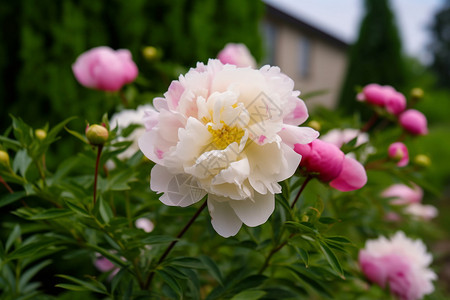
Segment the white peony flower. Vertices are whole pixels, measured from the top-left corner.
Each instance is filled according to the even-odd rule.
[[[143,120],[145,111],[150,110],[154,110],[153,106],[149,105],[140,105],[136,110],[130,109],[123,110],[117,113],[112,116],[110,122],[112,130],[117,126],[119,127],[119,135],[122,130],[133,124],[136,125],[141,125],[141,127],[134,129],[132,133],[126,137],[119,136],[117,139],[118,142],[127,141],[132,141],[132,143],[124,152],[120,153],[117,157],[122,160],[127,159],[134,155],[139,149],[138,142],[139,137],[146,131],[143,125]]]
[[[364,249],[359,252],[359,263],[363,272],[369,280],[384,288],[388,286],[392,294],[403,300],[416,300],[421,299],[427,294],[433,292],[434,288],[432,281],[436,279],[436,274],[429,267],[432,261],[432,256],[426,250],[424,243],[420,240],[414,240],[410,239],[402,232],[397,232],[394,236],[389,239],[382,236],[375,240],[368,240]]]
[[[233,65],[223,65],[219,60],[210,60],[207,65],[200,63],[177,81],[173,81],[163,98],[154,99],[154,105],[157,111],[147,111],[144,122],[147,130],[139,140],[139,145],[144,155],[156,163],[151,172],[151,189],[163,194],[160,199],[166,205],[186,207],[197,202],[207,195],[208,207],[214,228],[220,235],[227,237],[236,235],[243,223],[249,226],[257,226],[263,224],[274,211],[274,193],[281,193],[281,186],[277,183],[293,175],[302,157],[293,150],[293,144],[312,142],[319,134],[314,129],[297,126],[307,120],[308,114],[304,102],[298,98],[300,92],[293,91],[294,82],[276,67],[265,66],[258,70],[247,68],[240,68]]]

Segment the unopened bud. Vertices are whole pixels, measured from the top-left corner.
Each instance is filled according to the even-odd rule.
[[[10,160],[9,156],[7,152],[3,150],[0,150],[0,165],[2,165],[9,168],[10,164]]]
[[[35,135],[38,139],[42,141],[43,140],[47,137],[47,134],[45,130],[41,129],[37,129],[36,131],[35,129]]]
[[[309,217],[306,215],[302,215],[301,220],[303,222],[308,222],[309,221]]]
[[[321,125],[318,121],[314,120],[312,120],[308,122],[307,126],[308,126],[318,131],[322,130],[321,129]]]
[[[416,155],[414,159],[414,163],[419,166],[426,167],[430,166],[431,164],[431,158],[430,160],[429,156],[422,154],[418,154],[420,155]]]
[[[109,135],[108,130],[104,127],[100,125],[95,124],[90,126],[89,126],[86,131],[86,136],[90,144],[96,146],[104,145],[104,144],[107,140]]]
[[[424,94],[424,93],[423,89],[419,88],[413,88],[411,91],[411,97],[415,99],[419,99],[423,98]]]
[[[148,46],[144,48],[143,47],[142,54],[146,60],[151,61],[157,59],[159,55],[158,52],[158,51],[155,47],[149,46]]]

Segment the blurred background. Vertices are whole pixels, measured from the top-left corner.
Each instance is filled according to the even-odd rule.
[[[131,51],[140,71],[138,79],[124,90],[131,107],[151,102],[153,98],[164,93],[171,81],[195,65],[197,61],[205,62],[214,57],[228,43],[245,43],[260,65],[266,64],[277,65],[296,82],[296,87],[304,95],[312,117],[324,107],[335,111],[337,115],[350,115],[356,112],[363,118],[368,117],[362,105],[354,100],[358,88],[372,82],[391,85],[408,96],[413,88],[418,87],[424,90],[424,96],[415,106],[428,117],[430,134],[413,141],[416,154],[427,154],[431,159],[431,166],[426,169],[426,179],[439,193],[439,197],[426,194],[427,201],[438,207],[440,212],[436,222],[448,231],[450,222],[450,0],[264,0],[158,0],[100,1],[80,0],[0,1],[0,26],[2,30],[0,49],[0,94],[1,108],[0,129],[4,133],[11,124],[10,114],[20,117],[34,127],[42,127],[47,123],[53,125],[70,116],[79,116],[78,122],[72,122],[70,126],[82,131],[85,122],[98,123],[105,112],[111,114],[121,108],[116,95],[83,88],[74,78],[71,66],[80,54],[93,47],[106,45],[115,49],[126,48]],[[77,143],[68,141],[52,150],[56,157],[73,153]],[[436,251],[450,252],[450,242],[436,243]],[[450,278],[450,266],[442,270],[441,278]],[[443,262],[450,262],[450,257],[441,257]]]

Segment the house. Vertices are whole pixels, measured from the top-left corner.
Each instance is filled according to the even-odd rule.
[[[270,3],[266,3],[266,13],[263,19],[263,33],[265,41],[266,58],[265,63],[279,66],[281,70],[295,81],[295,88],[301,91],[302,95],[322,91],[327,92],[320,93],[306,101],[308,108],[323,106],[330,108],[336,107],[341,86],[343,82],[347,66],[347,52],[349,45],[344,41],[294,16]]]

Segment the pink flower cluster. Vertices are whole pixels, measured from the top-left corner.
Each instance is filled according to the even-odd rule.
[[[426,250],[426,248],[422,241],[409,239],[403,232],[397,232],[392,238],[388,239],[383,236],[375,240],[368,240],[364,249],[360,250],[359,255],[359,263],[362,271],[369,280],[383,288],[388,286],[392,294],[402,300],[416,300],[421,299],[427,294],[433,292],[434,288],[432,281],[436,279],[436,274],[428,268],[432,261],[432,256]]]
[[[363,88],[362,93],[358,94],[357,99],[361,101],[366,101],[366,102],[376,106],[383,107],[391,114],[397,115],[405,110],[406,106],[406,99],[404,95],[397,91],[391,86],[381,86],[377,84],[369,84]]]
[[[364,168],[357,160],[345,155],[336,145],[317,139],[308,144],[295,144],[294,150],[303,156],[299,165],[312,175],[316,175],[322,182],[329,182],[330,186],[341,191],[350,191],[358,189],[364,186],[367,181],[367,176]]]
[[[133,61],[130,51],[125,49],[121,49],[116,51],[108,47],[103,46],[94,48],[80,55],[72,66],[74,74],[79,83],[86,87],[106,91],[116,91],[121,90],[122,86],[135,80],[138,74],[138,70],[136,65]]]
[[[398,117],[399,124],[408,132],[414,135],[424,135],[428,133],[426,117],[420,112],[414,109],[410,109],[406,110],[406,99],[404,95],[400,93],[390,86],[383,86],[376,84],[368,84],[363,88],[362,92],[357,95],[357,99],[360,101],[364,101],[372,105],[384,108],[389,113]]]
[[[404,184],[394,184],[383,191],[381,195],[386,198],[392,198],[389,202],[393,205],[399,205],[404,206],[404,212],[407,214],[422,220],[429,220],[437,216],[438,212],[434,206],[430,205],[425,205],[421,203],[423,196],[423,191],[420,187],[415,184],[411,187]],[[396,213],[393,212],[389,214],[389,219],[392,220],[397,221],[401,219]]]

